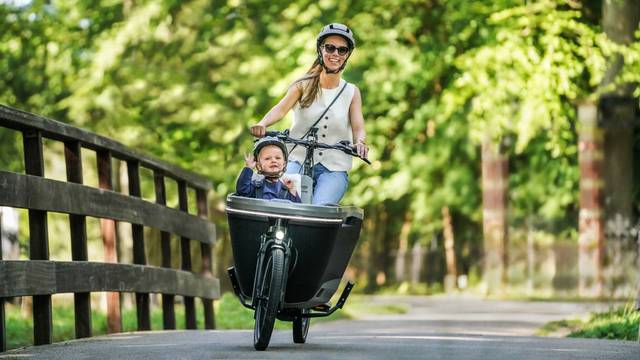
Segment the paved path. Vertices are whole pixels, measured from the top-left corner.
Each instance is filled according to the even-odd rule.
[[[0,359],[239,359],[482,359],[502,360],[527,359],[623,359],[640,360],[640,344],[635,342],[581,339],[532,337],[536,329],[547,321],[593,310],[605,309],[607,305],[540,302],[522,302],[490,301],[471,298],[453,297],[372,297],[371,302],[405,304],[411,309],[405,314],[383,315],[369,315],[356,321],[337,321],[314,324],[310,331],[307,344],[292,344],[290,331],[276,331],[266,352],[257,352],[252,349],[252,331],[188,331],[132,333],[100,337],[14,351],[0,355]]]

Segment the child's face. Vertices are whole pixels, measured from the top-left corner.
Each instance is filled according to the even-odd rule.
[[[285,161],[284,160],[284,155],[282,151],[278,146],[274,145],[268,145],[262,148],[258,156],[257,163],[259,170],[272,173],[276,173],[282,171],[284,168]]]

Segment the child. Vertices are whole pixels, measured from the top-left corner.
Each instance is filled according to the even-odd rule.
[[[298,203],[302,202],[291,179],[282,180],[280,178],[285,172],[288,154],[287,148],[283,142],[276,138],[267,136],[259,139],[254,145],[253,155],[247,154],[245,158],[246,167],[244,167],[239,176],[236,185],[236,194],[242,196],[264,199],[283,199]],[[259,174],[264,176],[264,180],[252,180],[253,172],[253,168],[257,169]]]

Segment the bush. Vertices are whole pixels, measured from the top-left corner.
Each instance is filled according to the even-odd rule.
[[[569,337],[597,338],[627,340],[638,340],[638,335],[640,320],[640,311],[635,310],[633,306],[628,305],[609,312],[599,313],[595,313],[577,330],[569,334]]]
[[[631,305],[627,305],[607,312],[597,313],[591,313],[586,319],[568,319],[557,321],[553,321],[546,324],[536,333],[542,336],[565,336],[579,338],[596,338],[607,339],[628,340],[633,341],[638,340],[638,336],[640,320],[640,311],[638,311]]]

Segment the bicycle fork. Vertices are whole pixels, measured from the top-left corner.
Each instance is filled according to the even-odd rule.
[[[267,255],[274,249],[278,248],[283,250],[285,258],[282,274],[272,274],[272,276],[283,276],[283,282],[282,293],[278,295],[278,299],[279,309],[281,309],[283,304],[285,291],[288,277],[288,272],[291,249],[290,250],[291,240],[287,235],[288,225],[288,219],[277,218],[274,223],[268,229],[266,233],[261,236],[261,243],[257,258],[256,271],[254,276],[253,293],[251,307],[255,309],[259,298],[266,296],[260,292],[264,285],[261,283],[265,269],[265,263],[269,257]]]

